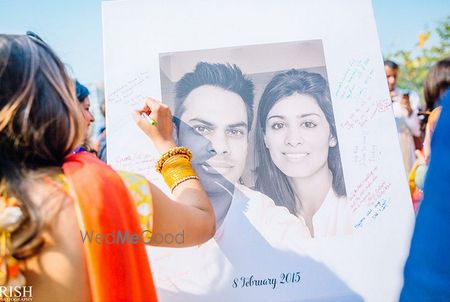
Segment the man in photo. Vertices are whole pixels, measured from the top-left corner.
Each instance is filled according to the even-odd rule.
[[[184,146],[193,151],[192,164],[198,175],[213,204],[218,230],[224,230],[234,226],[223,226],[229,212],[240,212],[245,211],[246,216],[263,236],[269,236],[262,228],[270,232],[278,229],[271,224],[289,221],[294,217],[283,207],[276,207],[273,201],[265,195],[240,184],[240,178],[244,170],[247,156],[249,132],[253,121],[254,84],[236,65],[224,64],[213,64],[201,62],[196,65],[194,71],[187,73],[175,84],[176,96],[174,114],[177,119],[178,139],[179,145]]]
[[[176,98],[174,115],[180,119],[178,126],[178,139],[179,145],[185,146],[192,150],[194,155],[192,163],[210,197],[214,202],[217,225],[221,225],[230,207],[235,190],[235,186],[243,172],[247,155],[248,141],[248,135],[253,119],[253,111],[254,85],[241,71],[236,65],[212,64],[202,62],[197,64],[195,71],[185,74],[176,84]]]

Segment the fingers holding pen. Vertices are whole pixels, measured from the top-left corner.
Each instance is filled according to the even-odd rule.
[[[144,105],[141,109],[135,110],[133,115],[136,123],[152,140],[156,147],[162,152],[168,151],[165,149],[175,146],[175,143],[172,136],[173,127],[172,120],[172,115],[169,107],[166,105],[152,98],[148,98],[144,101]]]

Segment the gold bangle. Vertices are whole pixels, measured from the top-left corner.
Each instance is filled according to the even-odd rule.
[[[198,179],[198,178],[189,161],[189,157],[184,154],[179,154],[173,156],[166,160],[162,168],[161,173],[166,183],[173,192],[176,186],[189,179]]]
[[[170,158],[175,155],[185,155],[190,161],[192,158],[192,154],[190,150],[184,147],[174,147],[162,155],[161,157],[156,164],[156,171],[160,174],[166,161]]]
[[[188,176],[174,183],[170,189],[173,194],[174,189],[179,185],[184,182],[188,180],[193,179],[199,180],[199,177],[195,175],[196,176]]]

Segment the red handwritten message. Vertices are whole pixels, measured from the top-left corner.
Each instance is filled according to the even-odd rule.
[[[388,190],[391,188],[391,184],[383,180],[381,180],[377,174],[378,170],[378,167],[374,167],[374,168],[370,170],[362,180],[354,189],[350,194],[349,203],[351,209],[354,214],[357,211],[362,207],[371,207],[383,198]]]

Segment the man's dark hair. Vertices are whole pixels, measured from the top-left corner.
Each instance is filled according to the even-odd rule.
[[[387,66],[391,68],[392,69],[397,69],[399,68],[398,64],[391,60],[384,60],[384,66]]]
[[[248,127],[250,129],[252,124],[253,118],[254,86],[253,82],[246,76],[242,72],[236,65],[213,63],[199,62],[193,71],[185,74],[176,84],[175,90],[176,95],[174,115],[179,118],[180,118],[184,110],[183,103],[191,91],[201,86],[208,85],[219,87],[225,90],[233,92],[239,95],[243,100],[247,109]]]

